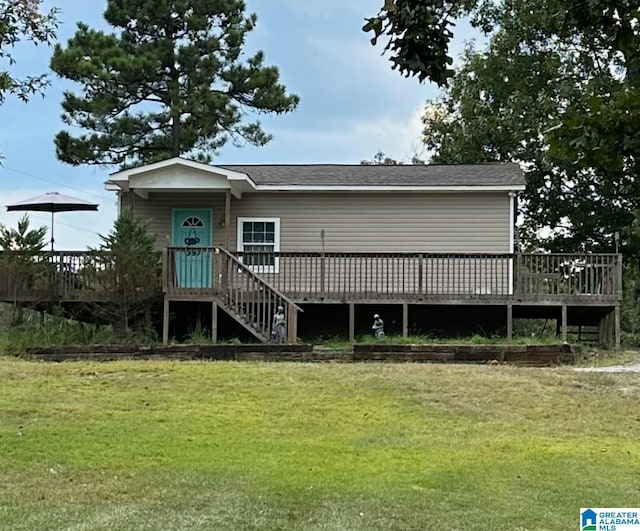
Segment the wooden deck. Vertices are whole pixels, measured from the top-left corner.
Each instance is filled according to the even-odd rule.
[[[620,306],[622,295],[622,256],[617,254],[479,254],[283,252],[271,253],[231,253],[220,247],[169,247],[162,254],[162,272],[157,288],[164,296],[164,343],[168,340],[170,303],[176,301],[207,301],[213,303],[212,336],[216,335],[217,311],[220,307],[260,340],[269,341],[272,321],[277,306],[285,307],[289,340],[296,341],[297,316],[303,305],[345,304],[349,306],[350,338],[354,332],[355,306],[388,304],[402,306],[403,334],[407,331],[410,307],[453,305],[464,307],[500,306],[507,310],[507,335],[511,336],[513,316],[555,318],[562,323],[563,339],[567,337],[567,324],[602,324],[602,336],[614,337],[619,344]],[[23,256],[13,253],[0,253],[0,301],[33,304],[53,301],[66,302],[99,302],[120,296],[117,275],[108,270],[113,262],[106,257],[96,257],[95,253],[55,251]],[[581,317],[586,312],[592,312],[588,319]]]
[[[163,281],[165,300],[217,300],[224,309],[231,308],[236,315],[258,323],[257,329],[266,330],[278,297],[290,316],[302,306],[343,305],[348,307],[349,339],[354,340],[360,306],[383,304],[401,306],[402,334],[406,336],[416,308],[451,306],[463,309],[491,306],[504,309],[506,336],[512,337],[514,318],[535,318],[556,319],[562,340],[568,340],[569,325],[597,325],[600,342],[620,345],[620,304],[622,296],[622,258],[615,254],[445,254],[411,253],[319,253],[315,252],[239,253],[232,255],[218,247],[196,249],[168,248],[164,256]]]

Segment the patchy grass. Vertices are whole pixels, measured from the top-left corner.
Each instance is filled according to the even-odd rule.
[[[612,350],[588,348],[582,350],[576,360],[576,366],[585,367],[602,367],[614,365],[623,365],[636,363],[640,363],[640,352],[637,350],[622,350],[618,351]]]
[[[371,334],[361,335],[355,338],[355,343],[370,344],[380,343],[387,344],[443,344],[466,345],[497,345],[495,344],[514,345],[545,344],[556,344],[561,343],[560,338],[548,336],[540,337],[515,337],[510,340],[504,337],[494,336],[488,337],[477,335],[467,337],[453,338],[437,338],[427,335],[412,335],[405,337],[398,335],[387,335],[381,339],[377,339]],[[344,338],[336,337],[329,339],[320,339],[312,343],[327,349],[331,349],[337,351],[351,351],[353,344]]]
[[[637,375],[580,373],[565,369],[519,369],[507,367],[394,364],[349,365],[169,362],[35,363],[0,357],[0,456],[0,520],[3,528],[15,530],[244,529],[365,529],[565,530],[577,527],[580,506],[634,507],[640,496],[640,418],[637,413],[640,385]]]

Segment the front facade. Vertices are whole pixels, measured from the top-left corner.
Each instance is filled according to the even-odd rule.
[[[400,333],[426,330],[443,315],[475,320],[488,315],[511,335],[513,317],[547,317],[557,320],[564,337],[571,323],[595,324],[601,327],[601,339],[619,339],[620,260],[616,255],[514,255],[514,232],[517,195],[526,183],[517,164],[418,166],[303,165],[213,166],[177,158],[112,174],[106,187],[118,193],[120,207],[147,221],[159,249],[165,252],[164,277],[165,306],[164,341],[169,340],[171,305],[180,302],[211,302],[213,336],[220,332],[218,310],[224,311],[257,337],[267,341],[274,309],[281,304],[287,308],[289,339],[314,333],[315,324],[327,321],[352,337],[368,328],[372,310],[383,309]]]
[[[271,242],[274,251],[378,252],[413,252],[504,253],[513,252],[513,234],[516,193],[524,189],[524,179],[518,165],[402,166],[234,166],[216,167],[179,159],[171,160],[113,174],[107,187],[119,193],[120,208],[128,208],[148,221],[160,249],[168,244],[178,245],[175,216],[188,215],[187,209],[208,210],[207,237],[231,251],[242,251],[251,243],[249,233],[256,228],[255,223],[266,223],[275,240]]]

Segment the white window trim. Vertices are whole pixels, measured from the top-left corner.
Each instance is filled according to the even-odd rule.
[[[243,222],[257,222],[274,223],[274,252],[280,252],[280,218],[247,217],[237,217],[237,248],[238,252],[244,252],[243,231]],[[256,273],[279,273],[279,258],[276,256],[273,266],[246,266]]]

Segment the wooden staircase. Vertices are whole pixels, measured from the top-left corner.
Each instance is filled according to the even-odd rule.
[[[263,278],[233,255],[219,246],[218,251],[221,258],[220,281],[220,289],[217,302],[221,308],[258,339],[263,342],[269,341],[271,337],[271,330],[273,317],[278,307],[283,306],[287,319],[287,342],[292,343],[296,342],[297,328],[297,312],[302,310],[299,306],[269,284]]]
[[[168,341],[168,300],[201,300],[207,298],[226,313],[261,342],[268,342],[271,338],[273,316],[280,305],[285,309],[286,321],[287,343],[295,343],[297,338],[297,315],[301,308],[263,279],[260,275],[222,247],[199,248],[195,258],[201,262],[193,269],[201,273],[206,269],[214,273],[210,281],[203,286],[183,288],[178,287],[175,249],[172,254],[165,254],[163,289],[165,294],[165,316],[163,343]],[[194,252],[185,248],[185,252]],[[194,260],[193,253],[189,259]],[[205,278],[210,279],[207,273]]]

